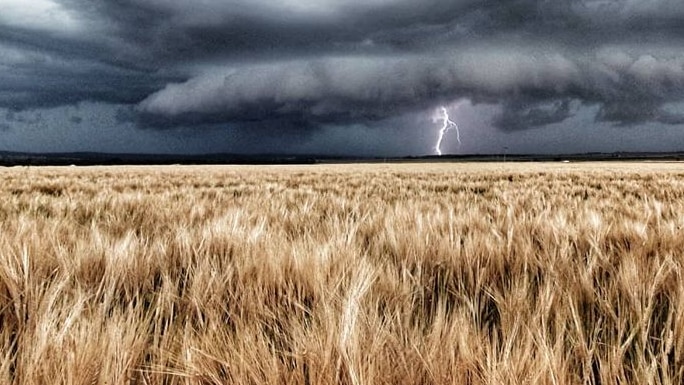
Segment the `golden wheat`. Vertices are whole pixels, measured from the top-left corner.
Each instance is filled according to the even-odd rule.
[[[680,384],[684,382],[684,168],[677,164],[437,164],[253,167],[21,168],[0,170],[0,382],[8,384],[398,384]]]

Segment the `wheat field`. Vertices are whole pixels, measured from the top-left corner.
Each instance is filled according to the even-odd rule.
[[[443,164],[179,167],[9,168],[0,171],[0,384],[684,384],[684,166],[673,163],[495,164]]]

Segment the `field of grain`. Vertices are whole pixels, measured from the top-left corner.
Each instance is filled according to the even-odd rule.
[[[235,167],[16,168],[0,169],[0,384],[680,384],[684,382],[684,165],[651,163],[559,164],[507,164],[444,164]]]

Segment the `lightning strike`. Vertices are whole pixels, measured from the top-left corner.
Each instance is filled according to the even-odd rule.
[[[461,144],[460,135],[458,126],[455,122],[450,119],[448,112],[446,108],[442,106],[439,109],[440,113],[439,117],[435,118],[435,121],[442,120],[442,126],[440,130],[437,142],[435,146],[436,155],[441,156],[442,154],[441,147],[445,134],[452,129],[456,131],[456,137],[459,144]]]

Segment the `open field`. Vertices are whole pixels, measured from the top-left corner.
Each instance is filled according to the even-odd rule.
[[[684,163],[658,163],[438,164],[247,167],[0,168],[0,384],[682,384],[684,381]]]

